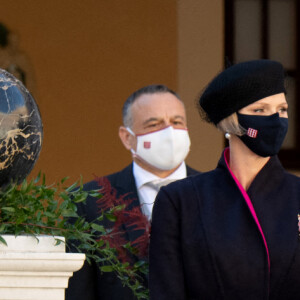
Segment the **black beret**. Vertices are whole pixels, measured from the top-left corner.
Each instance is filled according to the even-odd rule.
[[[284,80],[284,70],[282,65],[278,62],[270,60],[254,60],[236,64],[226,69],[216,76],[205,89],[199,100],[200,107],[204,110],[209,121],[216,124],[233,113],[248,105],[266,97],[280,93],[285,93]]]

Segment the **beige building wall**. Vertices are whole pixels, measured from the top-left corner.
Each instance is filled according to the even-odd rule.
[[[182,97],[186,102],[189,129],[192,142],[191,151],[187,160],[190,165],[199,170],[206,171],[215,168],[224,147],[224,139],[220,132],[217,131],[215,127],[202,121],[198,113],[196,106],[197,99],[208,82],[223,68],[224,56],[224,20],[223,1],[217,0],[193,1],[195,0],[178,1],[178,91]]]
[[[35,80],[31,87],[41,112],[44,126],[44,141],[40,157],[31,175],[36,175],[40,169],[46,173],[48,183],[69,175],[75,181],[81,174],[85,182],[92,179],[94,174],[99,176],[114,172],[127,165],[131,160],[130,153],[124,149],[118,137],[118,128],[121,123],[121,106],[130,93],[146,84],[163,83],[180,93],[187,107],[192,145],[192,151],[188,159],[189,164],[201,170],[214,168],[222,148],[223,139],[212,127],[201,122],[195,110],[194,100],[198,93],[217,71],[221,70],[223,58],[223,1],[219,0],[125,0],[84,0],[17,0],[1,2],[1,21],[19,36],[21,49],[29,59]]]

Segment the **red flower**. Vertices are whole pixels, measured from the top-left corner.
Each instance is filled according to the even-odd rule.
[[[97,201],[98,208],[102,211],[106,212],[109,210],[118,206],[122,206],[123,207],[112,211],[117,220],[112,224],[111,231],[106,235],[101,237],[102,240],[108,241],[111,247],[116,248],[119,254],[119,259],[122,261],[132,261],[132,256],[123,245],[128,244],[127,236],[124,226],[131,231],[137,233],[137,237],[131,244],[138,256],[146,257],[148,253],[148,249],[150,230],[150,223],[147,218],[142,212],[139,206],[134,206],[130,208],[129,207],[135,199],[129,198],[128,194],[118,195],[116,190],[111,185],[110,181],[105,177],[96,178],[100,187],[101,187],[100,192],[103,196],[99,199]]]

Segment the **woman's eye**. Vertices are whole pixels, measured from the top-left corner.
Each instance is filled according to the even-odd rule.
[[[289,110],[287,108],[283,107],[284,108],[280,108],[279,111],[281,113],[285,113]]]
[[[260,113],[264,111],[264,110],[260,108],[258,109],[257,109],[252,110],[256,113]]]

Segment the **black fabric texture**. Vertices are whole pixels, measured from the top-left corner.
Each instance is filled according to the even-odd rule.
[[[270,60],[254,60],[236,64],[229,67],[216,76],[210,83],[204,91],[199,100],[200,107],[204,110],[210,122],[216,124],[233,113],[248,105],[266,97],[281,93],[285,93],[284,78],[284,70],[282,65],[278,62]]]
[[[89,264],[85,262],[84,267],[78,271],[70,278],[68,287],[66,291],[66,300],[136,300],[132,292],[129,288],[123,286],[120,280],[115,273],[111,272],[107,273],[101,273],[95,263]],[[135,181],[133,174],[133,165],[131,164],[119,172],[106,176],[109,180],[111,185],[117,192],[117,196],[122,195],[126,195],[126,199],[133,199],[129,209],[140,205],[137,192]],[[78,206],[78,214],[85,217],[89,221],[95,220],[100,214],[96,201],[98,199],[91,197],[87,197],[86,204],[80,203]],[[133,231],[124,224],[124,229],[126,232],[127,240],[133,242],[138,238],[139,234],[137,231]],[[96,180],[84,184],[84,190],[96,190],[101,188]],[[190,176],[200,173],[199,172],[187,166],[187,175]],[[148,278],[145,278],[144,285],[148,286]],[[134,257],[134,262],[138,261],[141,257]],[[144,258],[143,259],[148,260],[148,258]]]
[[[151,300],[196,300],[200,299],[211,300],[234,300],[238,299],[249,300],[300,300],[300,277],[297,273],[300,269],[300,246],[297,215],[300,208],[300,179],[284,170],[276,156],[272,157],[254,179],[247,192],[252,202],[266,239],[270,255],[271,265],[271,272],[269,273],[267,254],[261,234],[241,192],[229,172],[223,156],[215,170],[184,179],[161,188],[153,208],[152,227],[150,242],[150,264],[149,283]]]
[[[288,128],[288,118],[284,118],[280,117],[278,113],[268,116],[264,116],[246,115],[237,113],[239,124],[248,132],[242,136],[238,136],[248,148],[258,155],[264,157],[272,156],[278,154],[283,142],[287,132]],[[250,132],[254,130],[256,134],[250,134],[252,133]]]

